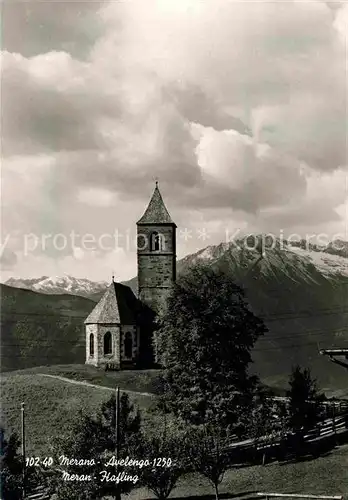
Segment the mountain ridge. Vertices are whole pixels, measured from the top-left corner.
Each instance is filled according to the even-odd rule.
[[[86,278],[76,278],[70,275],[65,275],[61,277],[55,276],[56,277],[45,276],[34,278],[25,279],[12,277],[6,280],[4,284],[12,287],[26,289],[41,293],[52,294],[59,294],[63,293],[83,296],[88,298],[93,294],[104,290],[108,284],[106,281],[93,281]]]
[[[211,260],[221,257],[221,253],[229,253],[235,262],[234,272],[238,272],[236,266],[238,260],[236,250],[242,251],[239,267],[247,270],[248,266],[253,264],[253,259],[257,259],[262,253],[262,244],[264,253],[263,259],[266,263],[268,258],[277,256],[279,266],[281,252],[293,253],[292,260],[297,264],[301,263],[301,258],[309,265],[313,264],[323,275],[333,279],[341,276],[348,278],[348,241],[336,240],[322,246],[310,243],[304,240],[290,242],[286,240],[276,239],[263,235],[254,235],[231,242],[208,246],[192,254],[186,256],[177,262],[178,269],[184,267],[198,259]],[[109,283],[105,281],[93,281],[86,278],[78,278],[68,275],[52,277],[46,276],[26,279],[11,277],[4,284],[14,287],[21,288],[48,294],[55,294],[66,293],[99,300]],[[121,282],[129,286],[135,291],[136,277]],[[308,276],[309,280],[314,277]]]

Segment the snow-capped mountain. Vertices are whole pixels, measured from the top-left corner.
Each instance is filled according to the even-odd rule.
[[[312,283],[321,284],[325,280],[333,281],[343,278],[348,278],[348,243],[337,240],[326,246],[313,245],[304,241],[294,242],[271,238],[264,234],[213,246],[209,246],[181,260],[179,264],[184,267],[199,260],[214,262],[226,260],[233,275],[241,279],[252,271],[254,279],[279,280],[286,278],[298,283]]]
[[[103,281],[99,282],[95,282],[84,278],[75,278],[68,275],[61,277],[53,277],[43,276],[39,278],[26,279],[16,278],[11,278],[7,280],[5,284],[12,287],[28,289],[34,291],[47,294],[72,294],[86,297],[90,297],[96,294],[102,293],[108,285],[108,283]]]

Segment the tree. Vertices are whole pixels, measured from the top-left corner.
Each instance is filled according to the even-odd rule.
[[[151,466],[143,469],[141,476],[141,481],[150,491],[154,493],[159,500],[165,500],[174,488],[178,480],[183,473],[187,472],[188,466],[186,458],[184,431],[173,425],[167,425],[166,419],[162,427],[151,433],[149,429],[143,434],[140,449],[140,456],[146,457],[151,462]]]
[[[227,452],[226,447],[229,443],[228,437],[214,426],[209,424],[202,426],[191,426],[187,434],[186,441],[186,447],[189,460],[194,470],[208,479],[213,484],[216,500],[219,500],[219,486],[223,478],[224,474],[230,467],[230,459]]]
[[[134,451],[139,441],[141,426],[141,415],[139,409],[136,409],[133,404],[131,404],[127,393],[122,392],[120,398],[119,434],[119,447],[123,455],[127,454],[130,451]],[[112,395],[110,399],[102,404],[101,411],[101,422],[104,432],[104,438],[103,445],[105,449],[114,452],[116,445],[116,436],[115,432],[116,420],[116,402],[115,395]]]
[[[125,481],[118,483],[114,481],[105,482],[105,473],[116,476],[120,473],[125,472],[125,468],[116,464],[106,465],[115,454],[116,445],[115,416],[116,405],[115,394],[110,399],[103,403],[99,411],[95,417],[80,413],[69,435],[57,440],[54,446],[56,461],[60,462],[59,457],[76,458],[91,462],[82,465],[61,466],[56,475],[52,490],[56,492],[58,499],[82,500],[86,498],[93,500],[101,498],[106,495],[116,495],[117,489],[121,492],[129,492],[136,484],[132,481]],[[140,435],[141,417],[139,411],[134,409],[126,393],[122,393],[120,400],[119,441],[119,460],[124,459],[128,456],[133,457],[137,452],[137,447],[140,441]],[[63,478],[62,470],[72,474],[90,476],[92,480],[74,481],[70,483]],[[134,478],[133,469],[128,468],[126,474]]]
[[[205,265],[197,265],[192,267],[176,281],[168,298],[167,307],[159,317],[159,328],[155,340],[160,360],[164,368],[162,401],[165,407],[191,424],[214,423],[224,428],[231,427],[237,429],[240,418],[254,391],[256,379],[248,374],[248,366],[251,361],[250,351],[258,337],[266,331],[264,324],[248,308],[241,288],[236,285],[228,274]]]
[[[259,446],[262,447],[262,464],[265,465],[268,454],[275,442],[280,442],[286,433],[286,417],[282,406],[278,405],[274,400],[272,391],[261,386],[253,399],[253,403],[250,409],[250,412],[244,416],[250,421],[249,429],[250,435],[255,441],[255,447]]]
[[[1,477],[1,498],[4,500],[20,500],[22,493],[22,475],[23,465],[22,458],[18,452],[20,445],[17,435],[12,433],[6,441],[4,429],[1,426],[0,431],[1,453],[0,471]]]
[[[72,427],[67,435],[56,439],[53,445],[53,449],[54,463],[59,465],[53,472],[53,476],[49,482],[51,493],[55,492],[58,500],[66,498],[73,500],[82,500],[86,498],[93,500],[101,498],[101,486],[99,482],[94,480],[94,477],[98,478],[102,469],[98,462],[103,451],[103,447],[101,443],[103,436],[103,430],[101,425],[100,418],[93,419],[88,415],[83,414],[81,410],[76,418]],[[91,460],[91,465],[85,464],[84,466],[72,465],[67,465],[61,460],[65,457],[68,459]],[[69,477],[74,474],[80,477],[93,477],[92,481],[85,480],[68,482],[63,473],[68,473]],[[49,469],[46,474],[50,475],[53,469]]]
[[[319,393],[316,380],[311,377],[311,373],[309,369],[304,369],[302,370],[300,366],[296,366],[292,371],[289,381],[290,390],[287,391],[287,396],[289,399],[289,425],[290,429],[296,432],[302,429],[306,432],[315,426],[322,412],[322,407],[323,395]]]
[[[294,440],[296,451],[299,452],[304,439],[305,434],[316,425],[322,413],[322,407],[323,395],[319,393],[317,386],[316,380],[311,377],[311,373],[309,369],[302,369],[297,365],[293,369],[289,379],[289,383],[290,389],[286,392],[289,399],[288,412],[288,427],[294,434]]]
[[[8,439],[5,438],[5,432],[2,426],[0,429],[0,444],[1,452],[0,471],[1,475],[0,482],[0,498],[3,500],[18,500],[22,498],[23,480],[23,460],[21,454],[19,453],[20,443],[16,433],[11,433]],[[42,483],[43,478],[38,467],[25,467],[25,490],[27,494],[29,492],[40,483]]]

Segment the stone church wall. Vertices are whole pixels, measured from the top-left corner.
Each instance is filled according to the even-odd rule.
[[[138,260],[138,278],[140,287],[153,287],[161,286],[170,287],[173,281],[174,255],[167,255],[159,254],[157,255],[139,255]]]
[[[138,235],[144,235],[139,238],[138,249],[138,272],[139,294],[140,300],[156,311],[165,300],[169,289],[175,279],[176,267],[175,230],[174,226],[148,225],[150,226],[138,226]],[[164,246],[158,251],[151,251],[151,234],[155,231],[161,235]]]
[[[99,325],[98,346],[98,365],[103,367],[107,363],[115,364],[118,368],[120,365],[120,327],[115,325]],[[110,330],[112,337],[112,353],[108,355],[104,355],[104,335]]]
[[[133,325],[128,326],[124,324],[121,328],[121,348],[120,355],[121,361],[131,361],[135,363],[138,361],[139,355],[139,347],[140,335],[139,328]],[[126,358],[125,353],[125,343],[124,343],[127,332],[130,332],[132,335],[132,358]]]
[[[137,229],[138,239],[137,244],[137,248],[138,254],[147,253],[151,250],[151,235],[154,231],[162,235],[162,240],[164,244],[164,249],[160,252],[154,252],[154,254],[159,253],[175,253],[175,237],[174,239],[175,228],[170,225],[165,226],[160,224],[158,225],[139,225]]]
[[[102,325],[86,325],[86,364],[91,364],[95,366],[104,367],[108,364],[110,364],[115,368],[120,368],[120,327],[117,325]],[[112,345],[112,353],[104,355],[104,336],[108,331],[111,333]],[[94,336],[94,356],[92,359],[89,355],[89,337],[92,332]]]
[[[98,325],[94,324],[90,324],[92,325],[86,325],[86,329],[85,327],[86,333],[86,364],[90,364],[96,366],[97,366],[97,341],[98,329]],[[90,335],[93,334],[94,346],[94,355],[92,358],[90,355]]]

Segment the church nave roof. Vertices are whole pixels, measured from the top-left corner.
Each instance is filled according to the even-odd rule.
[[[84,322],[86,324],[112,324],[135,325],[137,322],[137,300],[130,287],[114,282],[112,282],[97,304]]]

